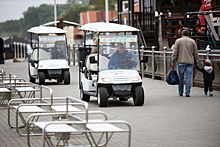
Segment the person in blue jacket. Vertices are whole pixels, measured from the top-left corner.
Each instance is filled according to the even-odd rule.
[[[134,56],[131,52],[127,51],[124,44],[123,43],[119,43],[118,48],[118,50],[112,55],[108,64],[108,68],[111,69],[131,69],[136,67],[137,63],[137,62],[134,57]]]

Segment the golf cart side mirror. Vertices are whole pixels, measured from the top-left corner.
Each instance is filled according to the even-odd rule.
[[[143,56],[143,58],[142,62],[147,63],[148,61],[148,56]]]
[[[33,67],[35,67],[34,61],[32,60],[30,60],[32,68]]]
[[[97,63],[96,59],[95,61],[95,56],[90,56],[89,61],[90,59],[90,64]]]

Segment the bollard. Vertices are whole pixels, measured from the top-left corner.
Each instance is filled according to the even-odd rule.
[[[155,73],[154,72],[155,70],[154,65],[155,67],[154,62],[154,57],[155,59],[154,54],[155,46],[152,46],[152,78],[154,81],[155,77]]]
[[[164,80],[166,83],[166,79],[167,69],[166,59],[167,61],[166,57],[166,53],[167,47],[163,47],[164,51]]]
[[[142,80],[144,77],[144,63],[143,62],[141,64],[142,76]],[[143,61],[144,49],[144,46],[140,47],[142,48],[141,61],[142,61]]]
[[[73,60],[73,64],[75,67],[75,43],[73,43],[73,51],[72,56]]]

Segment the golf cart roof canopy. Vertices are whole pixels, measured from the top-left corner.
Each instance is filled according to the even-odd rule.
[[[34,27],[30,28],[27,32],[38,34],[62,34],[67,32],[59,28],[53,27],[39,26],[38,27]]]
[[[83,30],[87,31],[100,32],[100,33],[105,32],[136,32],[140,30],[138,29],[130,26],[118,24],[112,23],[97,22],[95,23],[91,23],[83,25],[80,29]]]

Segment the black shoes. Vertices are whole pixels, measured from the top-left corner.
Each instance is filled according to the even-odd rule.
[[[186,97],[190,97],[190,95],[186,95]]]

